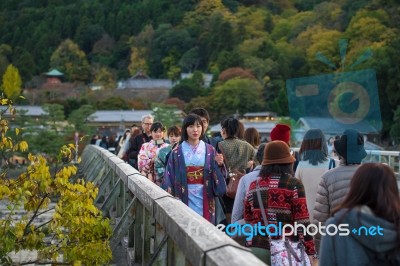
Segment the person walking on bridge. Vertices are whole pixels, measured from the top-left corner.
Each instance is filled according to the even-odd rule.
[[[163,137],[164,133],[164,127],[161,122],[154,122],[150,128],[152,139],[150,142],[143,143],[139,152],[138,159],[138,170],[149,179],[159,185],[161,184],[156,177],[155,168],[155,161],[157,157],[159,150],[166,147],[170,145],[164,141]]]
[[[393,171],[389,166],[378,163],[366,163],[359,167],[352,178],[350,185],[350,189],[345,199],[337,208],[333,210],[334,215],[326,221],[327,226],[347,225],[349,235],[331,234],[325,234],[322,238],[320,253],[320,265],[328,266],[341,265],[350,265],[354,266],[369,265],[400,265],[400,197],[395,175]]]
[[[143,133],[135,137],[131,143],[131,138],[129,142],[130,146],[126,153],[127,153],[128,160],[131,165],[135,168],[138,168],[137,161],[139,152],[143,143],[149,142],[152,138],[150,129],[153,123],[154,119],[154,117],[150,114],[142,116],[141,122],[142,120],[142,125]]]
[[[195,114],[190,114],[183,120],[182,131],[182,142],[177,148],[172,151],[168,161],[162,185],[162,188],[179,199],[197,213],[215,225],[215,197],[222,196],[226,191],[226,186],[224,178],[215,160],[214,160],[216,152],[213,146],[201,140],[204,133],[204,129],[201,118]]]

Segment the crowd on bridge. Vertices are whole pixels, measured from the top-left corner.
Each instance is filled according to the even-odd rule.
[[[294,152],[290,146],[290,126],[278,123],[271,132],[269,143],[260,143],[260,136],[255,128],[246,128],[237,118],[228,118],[222,121],[220,134],[210,137],[205,134],[210,120],[208,112],[202,108],[194,108],[184,119],[181,127],[173,126],[166,130],[161,122],[155,122],[152,115],[144,115],[140,126],[134,125],[118,140],[113,139],[114,149],[110,149],[149,179],[186,204],[194,211],[215,225],[224,224],[228,234],[239,243],[249,248],[256,256],[269,265],[400,265],[400,196],[394,171],[387,165],[380,163],[361,163],[366,156],[363,135],[350,128],[333,141],[333,149],[328,148],[329,143],[320,129],[311,129],[305,133],[299,152]],[[97,142],[99,146],[105,139]]]

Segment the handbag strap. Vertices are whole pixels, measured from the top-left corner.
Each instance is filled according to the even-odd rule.
[[[265,210],[261,195],[259,183],[259,179],[257,179],[256,184],[256,189],[257,197],[261,211],[262,217],[264,221],[264,225],[267,227],[269,223],[265,213]],[[301,260],[291,246],[288,240],[286,238],[285,240],[285,246],[288,252],[289,260],[289,265],[292,266],[291,254],[298,262],[299,262],[303,261],[305,265],[304,254],[303,249],[302,252],[302,256]],[[271,245],[271,237],[269,234],[268,237]],[[267,190],[268,192],[268,188],[267,186]]]
[[[268,221],[265,213],[265,209],[263,204],[261,195],[259,183],[259,179],[257,179],[256,186],[256,191],[259,204],[261,211],[262,217],[264,221],[264,225],[267,226],[268,226]],[[269,237],[270,239],[270,236]]]
[[[223,165],[225,172],[227,175],[226,179],[227,178],[230,178],[229,173],[231,171],[228,171],[227,166],[228,165],[226,159],[226,157],[223,151],[222,146],[221,148],[219,144],[218,147],[218,148],[221,153],[223,157]]]

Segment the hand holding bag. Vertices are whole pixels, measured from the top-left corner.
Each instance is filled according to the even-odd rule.
[[[270,245],[271,261],[271,266],[311,266],[309,258],[305,252],[305,247],[302,241],[297,242],[293,242],[286,238],[285,240],[279,239],[275,240],[268,236]],[[265,213],[265,209],[262,200],[259,184],[259,180],[258,178],[256,185],[257,198],[258,200],[265,226],[268,226],[268,221]]]

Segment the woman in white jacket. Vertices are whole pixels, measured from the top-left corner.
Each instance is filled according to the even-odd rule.
[[[323,132],[319,129],[311,129],[306,132],[299,152],[300,160],[295,173],[295,177],[301,180],[304,186],[306,194],[307,207],[309,212],[310,222],[313,223],[313,212],[319,183],[323,174],[329,169],[329,165],[327,144]]]
[[[122,159],[125,152],[126,152],[125,147],[125,142],[130,140],[129,139],[128,136],[130,136],[130,130],[128,129],[126,130],[125,130],[124,134],[121,138],[118,145],[118,152],[117,156]]]

